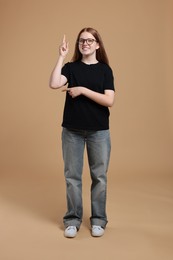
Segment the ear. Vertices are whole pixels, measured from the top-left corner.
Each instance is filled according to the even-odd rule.
[[[101,48],[100,47],[98,42],[96,48],[97,49]]]

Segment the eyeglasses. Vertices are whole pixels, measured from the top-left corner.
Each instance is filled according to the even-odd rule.
[[[92,45],[94,41],[97,42],[95,39],[89,38],[86,39],[80,38],[78,41],[79,44],[81,45],[85,43],[85,41],[88,45]]]

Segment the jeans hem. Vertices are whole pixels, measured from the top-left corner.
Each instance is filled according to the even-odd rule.
[[[67,228],[69,226],[76,226],[76,227],[79,231],[80,228],[81,222],[77,220],[73,219],[75,220],[72,219],[70,220],[65,220],[64,223],[64,227]]]
[[[108,222],[108,221],[103,220],[99,219],[95,219],[97,218],[93,219],[91,218],[90,222],[92,227],[92,225],[96,225],[100,226],[105,229]]]

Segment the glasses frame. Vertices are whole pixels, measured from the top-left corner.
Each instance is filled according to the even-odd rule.
[[[97,40],[92,38],[82,39],[84,38],[79,38],[78,43],[79,45],[83,45],[86,41],[87,45],[91,46],[89,45],[91,45],[95,42],[97,42]],[[87,42],[89,41],[93,41],[91,43]]]

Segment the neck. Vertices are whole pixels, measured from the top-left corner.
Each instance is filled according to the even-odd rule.
[[[94,57],[87,56],[83,56],[81,60],[83,62],[87,64],[94,64],[98,63],[98,60]]]

